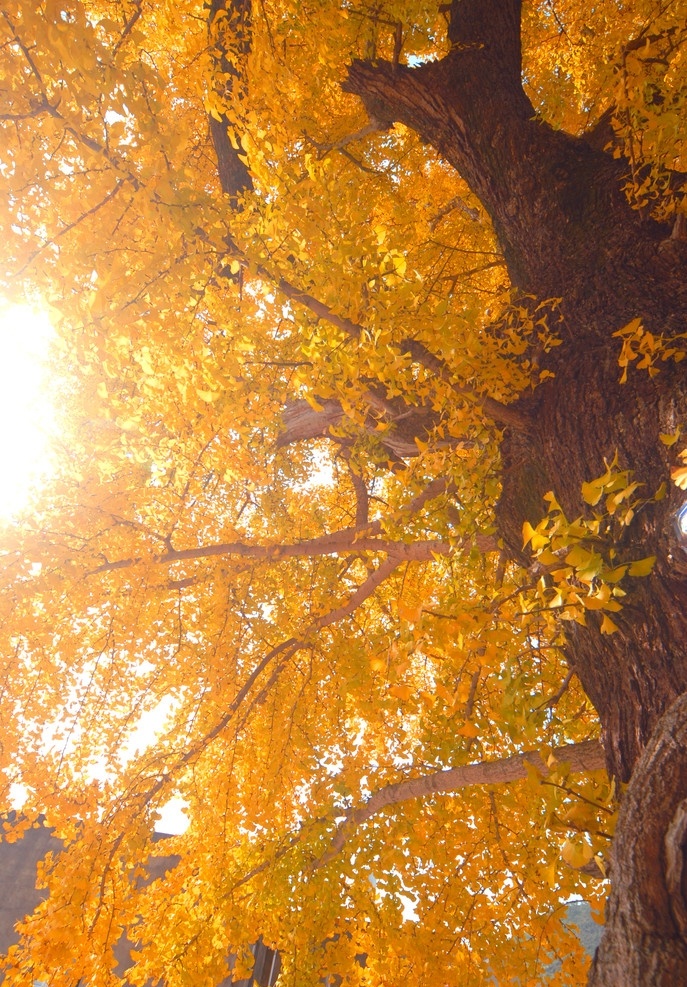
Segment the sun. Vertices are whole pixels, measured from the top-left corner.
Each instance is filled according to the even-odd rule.
[[[55,410],[49,395],[49,371],[48,362],[51,342],[55,334],[47,314],[33,307],[0,301],[0,519],[11,520],[27,506],[31,495],[46,476],[50,467],[49,439],[54,430]]]

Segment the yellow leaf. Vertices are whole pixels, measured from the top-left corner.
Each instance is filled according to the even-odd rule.
[[[601,854],[595,854],[594,859],[600,871],[604,878],[608,876],[607,871],[606,862]],[[598,924],[603,924],[603,920]],[[594,914],[592,908],[592,915]],[[597,919],[594,920],[597,921]]]
[[[592,557],[592,553],[576,544],[566,556],[565,560],[568,564],[578,569],[586,567],[589,563]]]
[[[417,623],[421,619],[422,611],[422,606],[412,606],[399,599],[397,605],[398,615],[400,619],[411,623]]]
[[[220,391],[213,391],[197,388],[196,387],[196,392],[198,396],[204,401],[208,403],[214,402],[220,395]]]
[[[591,506],[596,506],[603,494],[603,484],[598,480],[587,482],[583,482],[581,489],[583,500]]]
[[[649,575],[655,564],[656,560],[656,556],[651,556],[631,563],[629,567],[629,576],[640,577]]]
[[[389,693],[396,698],[404,702],[410,699],[414,691],[409,685],[399,685],[390,686]]]
[[[436,688],[436,693],[445,703],[449,704],[453,704],[454,696],[446,686],[441,683],[437,683]]]
[[[614,633],[620,629],[612,620],[607,614],[604,614],[601,624],[600,630],[602,634],[610,635]]]
[[[566,840],[561,851],[561,855],[566,863],[574,869],[578,869],[584,866],[591,860],[594,855],[592,847],[587,842]]]
[[[550,888],[553,889],[556,885],[556,862],[554,859],[551,863],[542,868],[541,872],[543,877]]]
[[[542,549],[546,547],[550,542],[549,536],[538,531],[534,535],[531,541],[532,548],[535,553],[537,553]]]
[[[609,570],[603,572],[602,577],[605,582],[610,583],[615,583],[621,580],[627,573],[628,569],[628,565],[621,565]]]
[[[314,396],[309,393],[305,393],[304,397],[307,402],[313,410],[317,412],[321,412],[324,410],[324,406],[318,402]]]
[[[599,925],[605,925],[605,901],[603,902],[591,902],[590,907],[591,915],[594,922]],[[601,871],[605,874],[606,871],[605,864]],[[599,855],[597,855],[597,863],[599,863]]]
[[[528,521],[525,521],[523,525],[523,547],[530,543],[534,552],[536,553],[547,546],[550,540],[548,536],[541,533],[538,529],[534,529]]]
[[[470,738],[476,738],[479,734],[479,728],[473,723],[468,721],[456,730],[456,732],[461,735]]]
[[[681,432],[681,428],[679,426],[674,433],[660,433],[659,437],[661,442],[666,446],[670,447],[676,443],[680,436]]]
[[[671,470],[671,478],[676,485],[682,490],[687,490],[687,467],[679,467]]]
[[[394,267],[395,271],[399,276],[403,276],[406,272],[407,267],[407,263],[406,258],[401,255],[396,255],[394,258]]]
[[[525,521],[523,525],[523,546],[525,548],[535,534],[535,530],[529,521]]]
[[[613,337],[626,337],[641,336],[643,332],[642,325],[642,321],[640,317],[634,319],[621,329],[613,333]]]

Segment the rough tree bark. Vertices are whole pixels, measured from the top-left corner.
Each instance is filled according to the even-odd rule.
[[[491,216],[514,285],[538,300],[562,298],[563,345],[549,353],[546,366],[556,375],[520,402],[519,410],[531,420],[529,431],[507,429],[502,447],[503,487],[498,514],[500,533],[514,558],[522,559],[522,524],[543,517],[542,494],[552,489],[570,518],[582,513],[581,483],[601,474],[617,452],[621,468],[632,470],[649,496],[670,476],[670,452],[659,441],[659,432],[672,432],[687,419],[687,376],[681,364],[667,365],[653,378],[640,370],[619,384],[619,341],[612,334],[638,316],[648,330],[668,337],[683,329],[687,313],[687,273],[661,246],[671,231],[632,210],[622,192],[623,164],[599,148],[593,134],[576,137],[551,128],[537,116],[521,85],[520,0],[454,0],[450,12],[451,51],[443,60],[411,69],[382,62],[354,62],[344,89],[360,96],[374,119],[410,126],[464,176]],[[571,629],[566,656],[599,714],[609,771],[629,785],[614,855],[614,888],[607,932],[590,977],[590,984],[657,985],[687,982],[687,882],[683,879],[687,756],[685,752],[687,689],[687,555],[673,519],[684,498],[674,486],[665,500],[647,505],[630,527],[620,548],[621,560],[657,556],[652,575],[636,582],[617,621],[621,633],[602,637],[597,620]]]
[[[687,747],[687,696],[681,696],[665,715],[635,768],[631,783],[623,799],[612,854],[613,892],[608,905],[606,930],[591,969],[589,983],[595,987],[621,987],[633,985],[678,985],[686,982],[687,960],[687,876],[685,853],[687,849],[687,777],[685,752]]]

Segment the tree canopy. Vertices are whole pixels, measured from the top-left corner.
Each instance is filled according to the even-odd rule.
[[[0,14],[0,199],[2,294],[49,308],[58,334],[50,363],[60,428],[49,476],[29,507],[0,533],[1,806],[24,797],[20,823],[5,826],[10,840],[43,815],[66,849],[43,866],[50,897],[27,922],[5,969],[8,984],[117,984],[112,949],[125,932],[135,946],[129,984],[213,985],[251,969],[250,945],[260,938],[281,953],[280,984],[316,984],[326,975],[354,985],[540,983],[558,959],[557,984],[585,983],[587,964],[564,903],[583,896],[602,922],[618,803],[622,789],[653,794],[645,814],[666,805],[667,891],[619,888],[612,916],[629,900],[671,915],[664,938],[687,945],[681,883],[683,764],[658,734],[685,737],[680,698],[687,690],[684,525],[687,315],[686,180],[687,6],[683,0],[458,0],[446,5],[397,0],[211,0],[4,0]],[[190,827],[168,843],[180,861],[162,880],[144,880],[159,811],[173,797],[184,799]],[[668,766],[651,789],[643,765],[664,763]]]

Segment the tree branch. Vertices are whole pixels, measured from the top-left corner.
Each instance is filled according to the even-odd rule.
[[[401,343],[402,352],[410,354],[415,361],[449,383],[455,393],[466,398],[476,399],[486,414],[494,420],[510,426],[520,431],[528,431],[532,424],[531,419],[513,406],[503,404],[488,396],[479,395],[470,388],[458,384],[453,381],[450,369],[445,362],[430,352],[420,341],[407,339]]]
[[[258,561],[275,561],[290,558],[310,558],[351,553],[359,555],[368,552],[385,554],[398,561],[427,561],[434,555],[449,555],[453,550],[447,542],[437,539],[412,542],[406,542],[374,537],[374,532],[381,528],[376,524],[362,532],[355,526],[291,544],[253,545],[241,542],[218,543],[183,549],[172,549],[154,556],[150,560],[153,564],[160,565],[220,557],[245,558]],[[91,571],[90,575],[130,568],[149,560],[142,556],[122,559],[112,562],[106,562]]]
[[[358,472],[353,467],[350,460],[350,450],[345,450],[344,458],[347,460],[348,472],[354,490],[356,507],[355,526],[359,529],[363,529],[369,525],[369,495],[366,483],[364,477]]]
[[[312,630],[320,630],[331,625],[352,614],[393,572],[401,564],[402,560],[396,559],[389,559],[379,565],[358,588],[352,593],[347,602],[315,620],[311,626]]]
[[[360,807],[348,810],[328,849],[312,866],[313,870],[323,867],[342,850],[356,828],[384,809],[408,800],[453,793],[467,787],[509,783],[527,777],[529,767],[543,776],[549,775],[551,769],[537,751],[529,751],[496,761],[475,763],[437,772],[386,786],[376,792]],[[587,741],[558,748],[553,752],[557,762],[569,764],[571,772],[577,773],[601,770],[605,765],[605,755],[603,747],[599,741]]]
[[[134,0],[134,11],[125,24],[119,39],[113,49],[113,54],[116,54],[121,47],[141,16],[142,12],[142,0]]]
[[[522,0],[453,0],[450,7],[448,37],[457,55],[483,51],[488,54],[489,59],[498,64],[504,85],[513,88],[521,87],[521,14]]]
[[[216,54],[218,75],[223,80],[215,89],[221,105],[231,101],[235,107],[242,101],[245,82],[243,67],[251,51],[252,39],[252,0],[212,0],[209,8],[208,21],[209,38]],[[234,200],[234,205],[239,195],[253,189],[252,179],[247,165],[241,157],[242,147],[234,147],[229,135],[229,130],[235,123],[222,111],[217,117],[211,112],[209,118],[210,131],[218,163],[218,173],[222,190]]]
[[[423,344],[416,340],[405,339],[400,342],[401,352],[410,354],[413,359],[438,376],[447,381],[456,393],[476,401],[483,409],[488,416],[499,422],[523,431],[528,431],[531,426],[531,420],[521,412],[471,388],[454,382],[448,365],[430,352]],[[366,331],[363,326],[333,312],[329,307],[310,294],[297,288],[281,276],[277,282],[278,289],[290,299],[303,305],[319,318],[338,328],[353,339],[359,339]],[[261,267],[257,272],[272,281],[276,280],[267,270]]]
[[[270,680],[250,706],[263,701],[287,661],[300,650],[310,646],[313,634],[349,616],[370,597],[401,563],[395,560],[387,560],[371,573],[350,595],[344,603],[311,621],[299,638],[289,638],[267,652],[252,671],[230,704],[226,712],[207,734],[184,752],[178,763],[178,767],[186,767],[213,740],[223,732],[232,720],[263,672],[279,658],[278,667],[274,670]]]
[[[317,299],[312,295],[298,288],[282,277],[275,278],[265,268],[260,268],[257,272],[272,282],[287,298],[300,304],[307,308],[319,318],[340,329],[353,339],[358,339],[365,330],[362,326],[345,317],[339,316],[328,306]]]
[[[311,558],[332,555],[375,553],[387,555],[396,565],[409,561],[428,561],[435,555],[447,556],[461,550],[441,539],[420,540],[413,542],[397,541],[382,537],[383,524],[380,519],[369,524],[352,526],[294,543],[266,545],[231,542],[217,543],[183,549],[174,549],[165,538],[169,550],[150,557],[130,557],[111,562],[107,561],[88,573],[90,575],[130,568],[146,562],[158,565],[226,556],[262,561],[276,561],[289,558]],[[415,516],[427,502],[447,490],[450,484],[445,478],[437,478],[397,512],[397,516]],[[486,535],[477,535],[474,540],[465,539],[462,548],[469,548],[475,542],[482,552],[497,550],[496,538]],[[181,580],[173,585],[180,586],[185,582]]]
[[[468,206],[460,195],[456,195],[438,211],[429,223],[429,229],[433,231],[443,218],[449,214],[456,208],[474,222],[478,222],[480,218],[479,211]]]
[[[631,255],[640,222],[621,193],[617,162],[586,140],[554,129],[538,118],[524,91],[521,78],[520,0],[454,0],[450,7],[449,37],[453,47],[443,59],[411,68],[382,61],[353,61],[343,88],[361,98],[368,112],[388,122],[399,122],[412,129],[462,175],[487,212],[493,224],[513,285],[540,299],[568,297],[570,266],[580,267],[580,239],[603,242],[610,229],[621,230],[628,243],[621,256]],[[591,251],[582,278],[593,299],[597,292],[589,286],[607,284],[614,274],[600,267],[597,254]],[[602,325],[606,316],[594,310],[595,324]]]
[[[24,264],[18,269],[15,276],[19,276],[24,273],[38,256],[44,251],[50,247],[56,245],[57,241],[83,222],[88,218],[96,213],[116,197],[119,192],[124,186],[123,180],[117,180],[113,188],[97,203],[74,220],[45,241],[37,248],[31,252]]]
[[[281,448],[290,444],[314,438],[318,438],[327,436],[331,427],[337,427],[343,419],[344,413],[340,402],[335,399],[324,399],[319,401],[320,409],[315,409],[305,398],[286,402],[282,416],[284,429],[277,438],[276,447]]]

